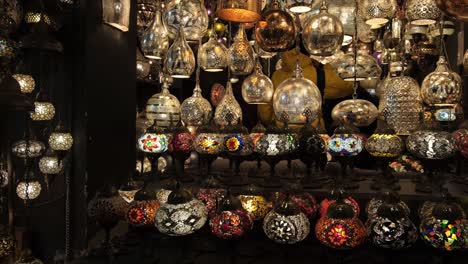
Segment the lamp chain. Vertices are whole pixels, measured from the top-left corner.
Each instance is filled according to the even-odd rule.
[[[354,80],[353,93],[352,97],[353,99],[357,99],[357,90],[358,86],[357,77],[357,56],[358,32],[357,19],[357,15],[355,15],[354,18],[354,26],[355,30],[354,35],[354,45],[353,49],[354,55]],[[355,0],[356,7],[356,11],[357,13],[359,9],[358,2],[359,1]]]

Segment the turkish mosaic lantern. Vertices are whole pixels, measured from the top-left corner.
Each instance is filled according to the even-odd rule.
[[[144,153],[153,154],[161,154],[167,151],[169,146],[169,139],[162,129],[157,127],[155,122],[151,127],[147,129],[147,131],[140,136],[138,140],[138,149]]]
[[[360,131],[356,128],[346,124],[343,124],[335,130],[334,133],[328,140],[328,152],[333,156],[349,157],[356,156],[362,151],[364,146],[361,138],[357,136]]]
[[[310,219],[314,219],[316,216],[320,207],[313,195],[307,192],[303,191],[301,184],[293,184],[293,187],[291,187],[289,198],[296,203],[302,213],[303,213]],[[277,196],[275,204],[283,201],[288,197],[282,193],[277,193],[276,197]]]
[[[265,134],[266,130],[266,129],[261,123],[257,123],[252,129],[250,135],[252,141],[254,146],[254,150],[255,150],[259,140]]]
[[[417,131],[413,133],[407,138],[406,143],[407,148],[409,152],[418,158],[432,160],[439,160],[449,158],[455,154],[456,148],[455,141],[450,133],[443,131],[439,131],[435,128],[433,129],[429,127]]]
[[[304,240],[308,235],[310,231],[310,223],[306,215],[302,212],[294,201],[288,197],[284,201],[280,202],[274,209],[267,214],[263,222],[263,229],[267,237],[277,243],[284,244],[295,244]]]
[[[226,189],[224,189],[219,181],[215,177],[211,177],[202,183],[202,185],[197,194],[196,198],[204,203],[207,210],[209,217],[213,216],[216,212],[217,207],[219,202],[225,198],[226,194]]]
[[[160,207],[160,203],[156,200],[156,196],[152,193],[146,191],[142,189],[135,195],[134,200],[130,205],[127,212],[126,217],[127,221],[131,226],[138,227],[150,227],[154,226],[156,210]]]
[[[411,247],[416,241],[418,237],[417,229],[409,217],[408,206],[402,206],[403,202],[393,196],[387,196],[385,200],[380,203],[376,210],[375,214],[369,214],[369,218],[367,224],[367,235],[372,244],[377,247],[391,249],[402,249]]]
[[[251,218],[256,221],[263,219],[270,209],[269,204],[265,197],[263,196],[261,192],[256,186],[250,185],[244,190],[242,192],[238,197],[241,203],[243,209],[247,211]]]
[[[272,123],[267,129],[265,133],[258,141],[256,147],[256,152],[257,152],[264,156],[281,156],[290,154],[295,146],[294,139],[291,135],[288,135],[287,131],[279,127]]]
[[[15,246],[15,240],[13,236],[7,233],[1,233],[0,236],[0,258],[6,257],[10,255],[13,251]]]
[[[468,222],[461,208],[456,203],[448,201],[442,201],[444,202],[434,204],[431,214],[423,219],[421,221],[419,229],[422,240],[427,244],[435,248],[446,251],[452,251],[466,248],[468,243]]]
[[[385,193],[385,195],[381,195],[377,197],[373,197],[369,202],[367,205],[365,210],[368,217],[368,218],[372,218],[376,216],[378,211],[379,207],[385,203],[388,203],[388,199],[387,197],[391,195],[392,196],[392,200],[390,200],[394,203],[397,203],[399,208],[401,208],[408,217],[410,214],[410,209],[406,203],[394,195],[396,194],[390,193]]]
[[[195,151],[200,154],[205,154],[218,155],[224,151],[224,146],[223,142],[224,138],[218,133],[216,131],[215,127],[210,125],[206,125],[208,126],[203,126],[198,129],[198,134],[194,142],[195,146]]]
[[[454,137],[456,147],[458,151],[462,154],[463,157],[468,158],[468,129],[464,128],[461,128],[452,133],[453,139]]]
[[[238,199],[229,195],[220,204],[220,208],[211,217],[209,221],[210,228],[212,233],[219,238],[227,240],[234,239],[241,237],[253,229],[253,221],[247,211],[243,209]]]
[[[252,154],[254,150],[254,145],[252,140],[249,134],[247,129],[243,126],[241,121],[239,120],[236,126],[230,125],[229,124],[225,132],[227,134],[224,139],[224,148],[226,152],[230,155],[235,156],[246,156]]]
[[[346,203],[341,198],[339,200],[328,207],[326,215],[320,219],[318,221],[315,228],[315,233],[318,240],[325,246],[336,249],[351,249],[357,247],[363,243],[366,237],[366,229],[364,225],[354,214],[352,206]]]
[[[175,190],[177,189],[178,181],[174,179],[170,179],[163,187],[156,192],[156,197],[159,203],[162,204],[166,203],[170,194]]]
[[[172,192],[169,196],[167,203],[161,205],[156,212],[155,219],[155,224],[158,230],[162,233],[171,236],[183,236],[192,234],[203,227],[206,223],[208,214],[204,204],[200,200],[193,198],[192,194],[178,185],[178,189]]]
[[[374,134],[369,137],[365,145],[366,150],[368,151],[371,156],[379,158],[395,158],[399,156],[404,150],[405,145],[402,139],[397,135],[393,129],[388,126],[385,120],[379,119],[378,126]]]

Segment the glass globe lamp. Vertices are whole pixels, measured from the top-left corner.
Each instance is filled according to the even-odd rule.
[[[144,190],[141,190],[135,194],[134,200],[130,205],[127,212],[126,217],[127,222],[132,226],[137,227],[150,227],[154,226],[155,222],[155,216],[156,212],[160,206],[160,203],[156,199],[154,195]]]
[[[16,192],[19,198],[23,200],[33,200],[37,198],[40,194],[42,189],[40,182],[36,180],[32,179],[28,180],[27,178],[27,180],[23,180],[18,183],[16,187]]]
[[[338,17],[329,13],[324,0],[323,2],[318,15],[310,17],[305,24],[302,35],[303,44],[310,55],[326,57],[334,55],[335,53],[339,51],[342,45],[344,37],[343,26]]]
[[[146,132],[142,134],[138,140],[138,149],[144,153],[155,154],[159,154],[163,153],[167,151],[169,146],[169,139],[162,129],[158,128],[154,125],[149,128]]]
[[[222,200],[220,204],[220,208],[214,212],[209,221],[210,228],[212,233],[219,238],[226,240],[235,239],[241,237],[253,229],[253,221],[249,215],[246,210],[243,209],[238,199],[232,196],[228,196]]]
[[[210,129],[211,130],[205,129],[201,129],[195,140],[195,149],[197,153],[202,154],[206,154],[217,155],[224,151],[224,144],[223,146],[224,137],[221,135]]]
[[[209,101],[202,96],[202,91],[200,87],[199,83],[196,83],[192,96],[183,101],[181,105],[180,110],[181,119],[185,126],[192,126],[197,127],[208,124],[211,119],[212,115],[212,107]]]
[[[262,1],[254,0],[247,0],[243,1],[235,0],[219,0],[218,3],[217,16],[222,19],[226,21],[241,23],[252,23],[258,21],[260,18],[260,14],[262,7]]]
[[[432,247],[446,251],[460,250],[466,248],[466,240],[468,227],[468,223],[464,214],[464,213],[457,204],[444,201],[444,202],[434,204],[434,205],[430,214],[421,220],[421,223],[419,227],[421,237],[424,242]]]
[[[224,86],[218,83],[215,83],[212,87],[210,93],[210,101],[215,108],[221,101],[224,95],[226,90],[225,90]]]
[[[45,149],[45,145],[41,142],[36,140],[30,139],[32,140],[21,140],[14,143],[13,142],[12,149],[12,153],[16,156],[20,158],[36,158],[40,156],[41,156]]]
[[[359,4],[359,8],[360,14],[367,24],[372,26],[377,24],[378,26],[383,25],[393,18],[397,8],[397,1],[395,0],[386,1],[382,0],[361,0]]]
[[[346,81],[362,81],[367,79],[380,78],[382,71],[376,60],[370,55],[362,51],[358,51],[356,62],[354,56],[353,48],[350,48],[347,53],[339,59],[335,61],[335,70],[339,77]]]
[[[366,229],[363,223],[356,217],[354,217],[354,212],[352,207],[341,200],[339,200],[328,207],[326,215],[320,219],[318,221],[315,228],[315,233],[318,240],[325,246],[336,249],[351,249],[360,245],[365,241],[366,235]]]
[[[303,77],[302,69],[297,62],[294,77],[287,79],[280,84],[279,84],[274,93],[273,98],[273,109],[278,120],[282,114],[287,113],[289,124],[304,124],[306,121],[306,117],[304,114],[306,110],[312,113],[311,120],[315,119],[319,114],[321,110],[322,97],[318,88],[313,82]]]
[[[302,212],[294,201],[288,197],[284,201],[280,202],[275,208],[266,215],[263,224],[263,229],[267,237],[277,243],[284,244],[295,244],[304,240],[308,235],[310,231],[310,223],[306,215]]]
[[[274,157],[279,157],[284,156],[290,153],[291,149],[290,144],[291,146],[290,138],[288,138],[288,134],[283,130],[277,127],[270,126],[267,130],[265,134],[261,136],[257,143],[255,151],[263,156]]]
[[[422,102],[419,85],[415,80],[410,77],[404,76],[390,78],[386,84],[386,91],[382,97],[381,100],[384,105],[380,110],[390,127],[394,129],[397,135],[407,135],[419,128],[422,110]]]
[[[396,203],[398,212],[402,212],[407,217],[409,217],[411,212],[409,206],[403,201],[395,194],[386,192],[386,193],[380,195],[371,199],[367,205],[365,210],[368,217],[370,219],[377,217],[379,208],[383,205],[389,205],[387,204],[395,205]]]
[[[193,198],[189,192],[179,187],[180,188],[169,195],[167,203],[161,205],[156,212],[155,219],[155,224],[159,232],[171,236],[184,236],[189,235],[197,231],[203,227],[207,220],[207,211],[204,204],[197,199]]]
[[[272,82],[268,76],[264,75],[262,71],[262,67],[259,61],[257,61],[254,72],[245,79],[242,85],[242,96],[245,102],[249,104],[266,104],[270,103],[273,97],[274,90],[274,86]]]
[[[253,142],[249,134],[247,129],[240,124],[236,125],[238,126],[231,127],[226,130],[226,135],[224,138],[224,148],[227,153],[231,156],[247,156],[253,153],[254,147]]]
[[[48,151],[45,156],[42,157],[39,161],[39,168],[42,174],[51,175],[58,174],[62,171],[63,167],[63,164],[57,155],[52,151]]]
[[[407,138],[406,143],[407,148],[409,152],[418,158],[436,160],[449,158],[455,154],[456,148],[455,141],[450,133],[444,131],[440,131],[429,129],[422,129],[424,130],[419,130],[413,133]]]
[[[209,72],[222,72],[228,65],[228,50],[226,46],[225,46],[223,42],[219,41],[215,30],[211,30],[210,38],[209,38],[208,42],[204,43],[201,47],[198,52],[198,62],[203,70]]]
[[[15,238],[11,235],[7,233],[3,233],[3,231],[0,235],[0,257],[3,258],[8,256],[13,253],[15,246]]]
[[[333,15],[337,17],[341,21],[343,28],[344,35],[343,42],[342,46],[349,45],[352,41],[355,30],[355,24],[354,19],[356,11],[356,5],[355,1],[339,0],[334,0],[332,1],[328,1],[328,12]]]
[[[191,48],[186,41],[183,29],[181,28],[176,38],[168,50],[164,62],[165,68],[171,77],[176,78],[189,79],[195,69],[196,63],[194,54]]]
[[[406,17],[412,24],[417,25],[428,25],[433,24],[440,20],[442,13],[440,9],[438,8],[435,0],[409,0],[405,2]]]
[[[34,102],[35,107],[34,112],[30,112],[30,116],[33,121],[48,121],[52,120],[55,115],[55,108],[53,104],[49,102],[41,102],[38,101]]]
[[[378,206],[375,214],[370,216],[366,224],[367,228],[368,237],[374,246],[381,248],[392,249],[402,249],[411,247],[416,241],[418,237],[416,227],[410,219],[408,215],[405,207],[400,206],[400,203],[396,200],[389,200],[385,201]]]
[[[302,213],[307,216],[308,219],[314,219],[318,212],[319,206],[314,196],[311,194],[302,190],[302,186],[299,184],[292,184],[290,187],[291,191],[289,194],[289,198],[296,204]],[[274,204],[278,205],[287,199],[287,195],[280,193],[276,193],[274,199]]]
[[[154,120],[155,124],[159,127],[165,128],[169,127],[171,122],[178,122],[180,118],[181,112],[181,108],[179,100],[175,96],[170,93],[169,89],[169,85],[166,81],[162,87],[162,91],[153,95],[148,101],[146,105],[146,117],[150,120]]]
[[[228,57],[228,64],[231,71],[233,75],[247,75],[251,73],[255,66],[254,51],[252,47],[248,42],[244,27],[241,24],[237,33],[235,37],[233,42],[229,48]]]
[[[160,59],[164,58],[166,54],[169,47],[169,40],[168,33],[165,27],[162,22],[162,16],[161,11],[158,6],[154,18],[152,22],[149,26],[143,33],[141,37],[141,49],[145,57],[149,59]]]
[[[441,56],[437,63],[437,67],[435,71],[426,76],[421,86],[421,92],[422,98],[425,103],[429,105],[442,104],[453,104],[457,103],[461,100],[462,94],[462,83],[461,78],[458,74],[454,72],[449,69],[448,64],[444,56]]]
[[[219,202],[223,200],[226,196],[226,189],[224,189],[219,181],[215,177],[211,177],[203,182],[196,196],[196,198],[204,203],[207,210],[209,216],[212,217],[217,213]]]
[[[163,13],[163,22],[171,38],[175,37],[180,28],[183,28],[184,34],[189,40],[199,40],[204,36],[208,28],[209,20],[207,11],[203,0],[172,0],[166,1],[165,6],[166,10]]]
[[[20,87],[22,93],[27,94],[31,93],[34,90],[35,86],[35,81],[33,77],[29,75],[25,74],[13,74],[12,77],[19,83]]]
[[[296,31],[294,18],[289,13],[284,10],[278,0],[272,0],[268,6],[263,10],[260,21],[256,23],[255,32],[255,39],[260,48],[268,52],[280,52],[289,50],[294,47],[296,35]]]
[[[332,117],[335,122],[341,123],[347,120],[351,120],[352,124],[359,127],[363,127],[368,126],[373,123],[376,119],[378,115],[378,110],[376,106],[370,102],[366,100],[360,99],[349,99],[341,102],[334,107],[332,111]],[[350,118],[352,115],[352,119]]]
[[[216,107],[214,116],[214,120],[217,125],[223,127],[229,125],[228,119],[231,118],[231,125],[237,125],[238,121],[242,121],[242,110],[239,104],[235,98],[232,90],[232,86],[231,82],[228,82],[226,87],[226,92],[218,106]]]
[[[242,191],[238,198],[241,203],[242,208],[247,211],[247,212],[254,221],[262,220],[270,210],[269,205],[267,200],[255,186],[251,185],[247,187],[247,189]]]

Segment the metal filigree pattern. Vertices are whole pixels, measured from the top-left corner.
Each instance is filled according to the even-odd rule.
[[[398,136],[393,134],[372,134],[367,140],[365,147],[370,154],[375,157],[396,157],[400,155],[404,150],[404,143],[402,139]]]
[[[182,25],[182,27],[188,40],[199,40],[204,36],[207,30],[209,20],[207,11],[202,0],[171,0],[166,3],[166,9],[163,15],[163,22],[171,38],[174,38]]]
[[[394,15],[396,11],[397,5],[396,0],[361,0],[359,4],[359,10],[360,14],[368,25],[382,25],[388,22]]]
[[[254,68],[255,63],[254,56],[254,52],[252,46],[249,44],[244,28],[241,26],[239,30],[234,39],[234,41],[229,49],[228,56],[228,64],[232,74],[237,75],[247,75],[251,73]]]
[[[22,158],[35,158],[41,156],[45,149],[45,145],[42,142],[34,140],[22,140],[15,142],[12,146],[12,153],[16,156]]]
[[[308,219],[302,212],[296,215],[283,215],[278,213],[274,211],[272,211],[266,215],[263,224],[263,229],[268,238],[272,240],[277,243],[284,244],[294,244],[300,242],[306,238],[310,231],[310,224]]]
[[[420,94],[420,89],[418,83],[410,77],[403,76],[401,77],[395,77],[387,80],[386,91],[382,99],[383,101],[382,113],[390,126],[395,130],[398,135],[407,135],[419,128],[421,120],[422,106],[422,100]]]
[[[203,227],[207,220],[207,211],[204,204],[200,201],[196,199],[192,199],[191,201],[180,204],[171,204],[167,203],[162,205],[157,211],[155,217],[155,224],[157,228],[161,233],[172,236],[183,236],[191,234]]]
[[[440,9],[437,6],[435,0],[406,0],[406,16],[411,23],[417,25],[427,25],[436,23],[436,21],[439,21],[442,14]]]

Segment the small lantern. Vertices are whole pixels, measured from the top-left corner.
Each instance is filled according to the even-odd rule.
[[[253,185],[249,185],[238,197],[242,206],[249,214],[254,221],[262,220],[269,211],[269,206],[267,201],[258,188]]]
[[[160,204],[156,199],[154,195],[144,190],[141,190],[135,194],[134,201],[130,205],[126,214],[126,218],[129,224],[136,227],[149,227],[153,226],[155,222],[154,217],[158,208],[159,208]]]

